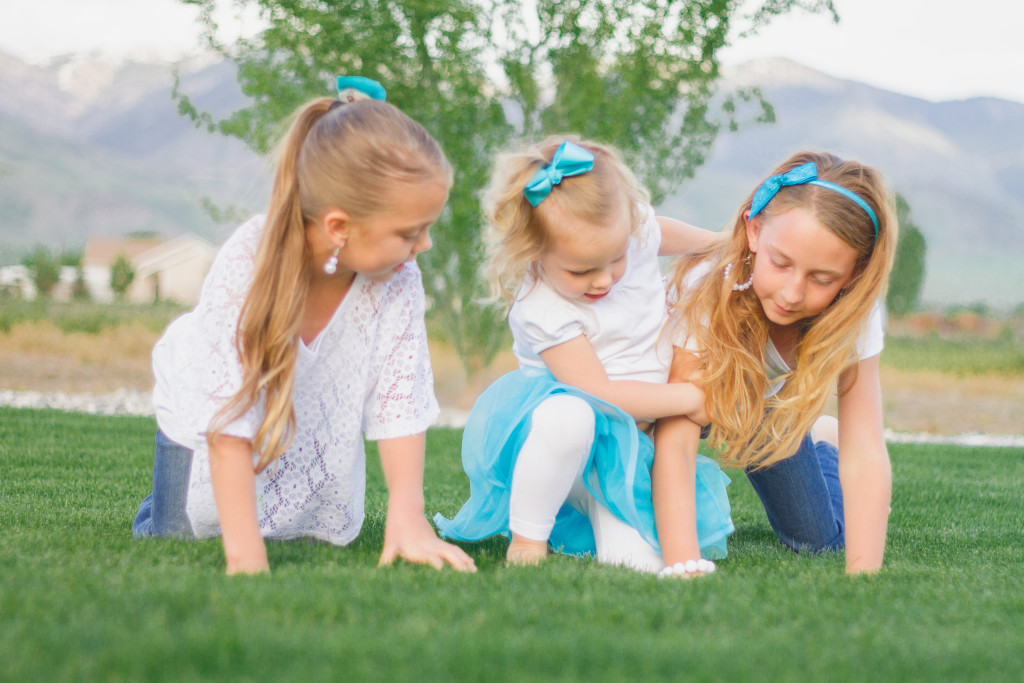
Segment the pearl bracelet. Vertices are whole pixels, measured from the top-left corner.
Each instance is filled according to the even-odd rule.
[[[673,565],[664,567],[659,573],[659,578],[665,578],[677,576],[686,576],[696,574],[710,574],[716,571],[716,565],[711,561],[702,558],[698,560],[689,560],[684,563],[679,561]]]

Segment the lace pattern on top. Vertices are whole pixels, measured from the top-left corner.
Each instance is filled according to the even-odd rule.
[[[310,349],[299,343],[294,397],[297,431],[294,441],[277,462],[256,477],[257,509],[262,535],[275,538],[313,537],[337,544],[349,543],[359,533],[364,515],[365,463],[363,432],[370,439],[392,438],[424,432],[440,412],[434,394],[424,320],[424,299],[420,271],[411,262],[387,282],[379,283],[358,276],[336,312]],[[262,227],[262,221],[248,222],[226,243],[204,285],[202,302],[163,344],[184,350],[188,362],[162,374],[175,380],[170,393],[177,392],[179,413],[187,415],[193,434],[204,433],[214,412],[238,387],[242,375],[234,345],[234,329],[241,304],[231,297],[243,296],[251,280],[252,262]],[[195,449],[186,508],[196,536],[214,536],[220,533],[209,472],[209,454],[205,438],[196,438],[190,446]],[[228,434],[251,437],[259,423],[259,406],[233,424]]]

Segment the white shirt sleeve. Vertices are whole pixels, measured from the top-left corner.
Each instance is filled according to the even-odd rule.
[[[884,301],[878,300],[870,311],[863,330],[858,340],[857,347],[859,358],[863,360],[880,354],[884,346],[884,325],[886,314]]]
[[[190,447],[206,433],[212,419],[222,406],[236,394],[242,383],[242,369],[236,346],[238,318],[252,279],[255,256],[262,228],[262,218],[257,217],[242,225],[220,249],[204,282],[199,302],[195,309],[174,321],[154,347],[153,366],[155,376],[154,407],[161,429],[172,439]],[[224,434],[246,439],[252,439],[261,421],[257,406],[227,425]]]
[[[381,290],[383,295],[378,314],[381,318],[373,345],[372,366],[377,372],[377,378],[368,394],[363,419],[363,430],[367,439],[376,440],[408,436],[426,431],[440,412],[435,395],[424,316],[425,308],[425,296],[418,267],[412,261]]]
[[[523,351],[538,356],[541,352],[585,334],[585,327],[577,311],[543,283],[538,282],[532,291],[525,297],[514,304],[509,316],[509,322],[517,347]]]

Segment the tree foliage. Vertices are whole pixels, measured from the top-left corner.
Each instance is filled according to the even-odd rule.
[[[61,262],[58,256],[42,245],[38,245],[23,259],[22,263],[29,271],[39,297],[44,298],[49,298],[60,279]]]
[[[131,262],[124,253],[120,253],[116,258],[112,264],[110,270],[110,286],[115,295],[118,299],[122,299],[125,295],[129,287],[134,280],[136,274]]]
[[[909,205],[903,196],[897,193],[895,199],[897,218],[899,226],[899,236],[893,269],[891,274],[886,301],[888,310],[895,315],[904,315],[917,309],[925,273],[925,260],[927,248],[924,236],[911,219]]]
[[[433,231],[434,249],[419,257],[430,302],[430,323],[450,340],[471,372],[487,363],[508,336],[500,311],[484,301],[487,289],[481,279],[483,219],[477,198],[496,152],[519,138],[534,139],[550,133],[571,132],[618,146],[657,200],[701,166],[722,126],[735,130],[742,117],[771,121],[772,111],[756,89],[720,93],[719,53],[741,19],[751,33],[773,16],[795,9],[834,12],[830,0],[767,0],[750,16],[741,16],[739,0],[536,0],[533,6],[510,0],[235,0],[236,6],[257,8],[267,28],[255,37],[231,46],[218,45],[214,11],[218,0],[182,0],[201,8],[206,39],[237,64],[239,85],[252,104],[220,122],[194,107],[186,95],[176,91],[180,111],[201,126],[243,139],[258,151],[266,152],[283,131],[282,122],[305,100],[328,93],[336,73],[358,74],[375,78],[386,86],[389,100],[422,124],[440,141],[457,173],[448,206]]]

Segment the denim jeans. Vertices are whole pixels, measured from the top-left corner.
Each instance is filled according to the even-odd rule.
[[[185,511],[186,498],[193,455],[193,451],[171,440],[158,428],[155,439],[155,455],[152,492],[140,505],[132,530],[136,538],[151,536],[194,536],[193,532]]]
[[[838,452],[835,446],[823,441],[815,444],[808,433],[802,442],[796,454],[769,467],[758,471],[747,471],[747,476],[765,508],[770,524],[782,543],[795,550],[814,553],[824,550],[841,550],[845,547],[843,501],[838,472]]]

